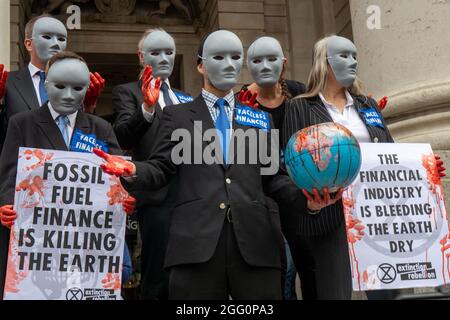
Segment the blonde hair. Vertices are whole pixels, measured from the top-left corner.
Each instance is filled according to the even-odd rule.
[[[306,91],[307,92],[295,98],[309,98],[317,96],[325,89],[327,84],[328,70],[328,59],[327,61],[328,51],[327,44],[331,36],[327,36],[317,42],[314,47],[313,59],[313,63],[312,68],[309,75]],[[362,84],[359,78],[357,76],[352,86],[348,89],[350,93],[357,96],[359,95],[363,95]]]

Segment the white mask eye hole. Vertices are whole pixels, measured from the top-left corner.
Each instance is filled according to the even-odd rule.
[[[66,38],[60,37],[59,36],[58,41],[62,42],[66,42]]]
[[[83,87],[77,87],[79,86],[75,87],[74,86],[74,90],[78,92],[81,92],[83,89]]]
[[[234,60],[240,60],[241,58],[241,56],[239,55],[235,55],[231,58]]]
[[[62,90],[66,88],[64,85],[60,84],[55,84],[55,87],[60,90]]]
[[[341,56],[339,57],[346,59],[348,58],[348,55],[343,53],[339,55]]]
[[[47,40],[50,40],[52,38],[48,35],[44,35],[41,37]]]
[[[224,60],[224,57],[222,56],[217,55],[219,56],[214,56],[213,59],[216,60],[220,61]]]
[[[167,56],[168,55],[171,56],[169,55],[173,55],[174,52],[171,50],[165,52]]]
[[[159,52],[155,51],[149,53],[153,56],[158,56],[161,54]]]
[[[258,64],[262,62],[261,59],[255,59],[251,61],[255,64]]]
[[[279,59],[276,57],[271,57],[267,60],[270,62],[275,62]]]

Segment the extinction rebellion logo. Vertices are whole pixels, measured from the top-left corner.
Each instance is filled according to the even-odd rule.
[[[396,267],[389,264],[385,263],[379,266],[377,272],[377,276],[380,281],[385,284],[389,284],[395,281],[398,275],[401,281],[427,280],[432,279],[436,279],[436,270],[432,266],[432,262],[418,262],[416,263],[406,263],[396,264]]]

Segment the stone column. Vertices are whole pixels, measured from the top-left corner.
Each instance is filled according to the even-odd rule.
[[[378,98],[386,94],[389,98],[388,108],[383,112],[387,122],[396,142],[413,143],[430,143],[435,151],[443,157],[446,164],[450,169],[450,43],[447,38],[450,27],[450,4],[446,1],[424,0],[350,0],[354,37],[355,42],[359,50],[359,74],[369,92]],[[370,30],[367,26],[367,8],[371,5],[377,5],[381,10],[381,29]],[[450,179],[445,179],[444,184],[447,194],[447,203],[450,203]]]
[[[10,1],[0,1],[0,41],[1,45],[0,54],[0,64],[4,64],[9,71],[10,65]]]

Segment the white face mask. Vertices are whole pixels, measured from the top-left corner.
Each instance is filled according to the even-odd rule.
[[[208,78],[212,85],[216,88],[223,91],[229,91],[236,85],[239,78],[243,62],[243,47],[239,38],[232,32],[224,30],[220,30],[213,33],[207,38],[204,44],[202,61],[205,67]]]
[[[64,25],[59,20],[49,17],[45,17],[40,19],[36,21],[33,28],[32,39],[37,55],[41,61],[45,64],[56,54],[60,52],[65,50],[67,45],[67,31]]]
[[[346,88],[350,88],[353,84],[356,79],[357,75],[357,68],[358,64],[357,59],[357,49],[355,45],[349,40],[343,37],[333,36],[328,40],[327,47],[328,61],[334,73],[337,80],[342,86]]]
[[[250,47],[248,51],[247,64],[253,79],[261,87],[266,88],[275,86],[279,82],[283,69],[284,62],[286,61],[280,44],[276,39],[269,37],[262,37],[255,41]]]
[[[85,63],[76,59],[66,59],[55,62],[48,71],[45,87],[52,107],[59,115],[66,115],[73,114],[81,108],[85,95],[90,84],[90,75],[89,70]]]
[[[168,79],[172,74],[175,62],[176,52],[176,48],[174,40],[168,33],[161,31],[153,31],[144,41],[142,52],[145,64],[152,67],[154,76],[159,77],[163,80]]]

